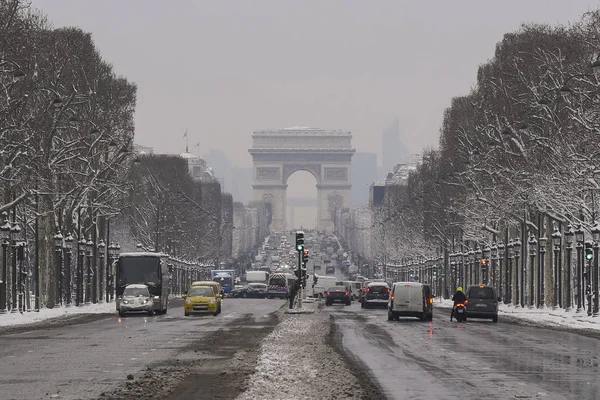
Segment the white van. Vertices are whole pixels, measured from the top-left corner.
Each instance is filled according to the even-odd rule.
[[[429,287],[421,283],[411,282],[395,282],[392,287],[391,294],[388,301],[388,321],[397,320],[402,316],[417,317],[423,321],[427,320],[431,321],[433,316],[432,307],[429,297],[428,291]]]

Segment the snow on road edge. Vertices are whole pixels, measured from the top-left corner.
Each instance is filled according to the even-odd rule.
[[[276,400],[290,400],[312,398],[327,398],[362,399],[367,397],[356,376],[352,373],[347,364],[328,343],[330,328],[329,316],[325,311],[315,310],[314,314],[283,314],[281,321],[272,333],[268,335],[262,343],[255,372],[248,380],[248,389],[237,398],[237,400],[263,399]],[[310,305],[316,308],[318,304]]]
[[[115,302],[110,302],[108,303],[104,303],[84,305],[80,307],[73,306],[69,307],[57,307],[52,309],[42,308],[39,312],[31,311],[22,313],[11,313],[0,315],[0,327],[12,326],[27,325],[51,319],[55,319],[72,315],[91,314],[98,314],[115,313]]]

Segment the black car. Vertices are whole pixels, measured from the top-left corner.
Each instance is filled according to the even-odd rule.
[[[233,297],[250,298],[248,297],[257,298],[267,298],[267,285],[262,283],[251,283],[241,288],[235,289],[232,290],[231,295]]]
[[[327,266],[326,269],[326,274],[335,274],[335,267],[331,266]]]
[[[366,308],[369,306],[374,306],[387,307],[390,294],[390,288],[387,283],[383,282],[370,282],[367,286],[363,293],[361,307]]]
[[[480,318],[491,319],[494,323],[498,322],[498,303],[499,299],[494,287],[486,285],[474,285],[467,288],[466,294],[467,300],[465,303],[466,307],[466,318]]]
[[[351,294],[349,290],[343,286],[333,286],[328,289],[326,293],[326,305],[331,305],[335,302],[340,302],[346,305],[351,305]]]

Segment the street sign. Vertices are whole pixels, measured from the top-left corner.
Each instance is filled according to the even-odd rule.
[[[414,281],[419,281],[419,276],[416,276],[416,274],[413,278]]]

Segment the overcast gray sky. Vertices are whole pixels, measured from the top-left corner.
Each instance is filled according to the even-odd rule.
[[[201,142],[199,155],[212,148],[223,148],[237,166],[250,166],[251,159],[247,151],[252,130],[293,126],[348,129],[353,132],[355,149],[380,153],[382,130],[398,115],[404,142],[414,153],[436,142],[443,111],[453,96],[467,93],[474,83],[478,65],[490,58],[503,33],[517,29],[523,22],[562,23],[578,20],[581,13],[599,6],[598,0],[512,0],[494,1],[472,0],[422,0],[266,1],[34,0],[32,4],[46,13],[55,26],[75,25],[92,33],[103,57],[114,65],[114,70],[138,84],[138,102],[136,116],[136,142],[155,147],[157,152],[180,153],[184,148],[183,132],[189,130],[192,144]]]

